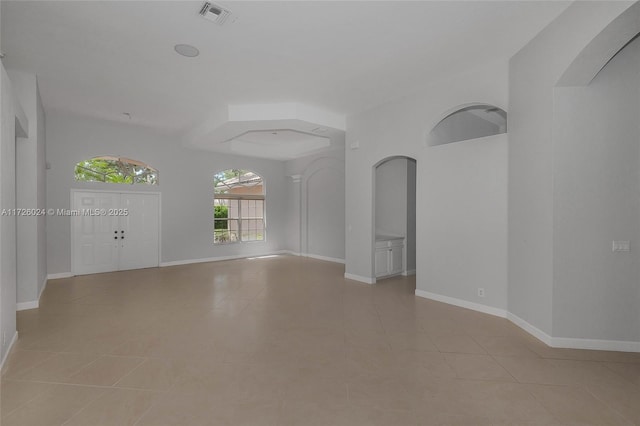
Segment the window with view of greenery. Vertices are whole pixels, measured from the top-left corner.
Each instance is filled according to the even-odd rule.
[[[75,169],[75,177],[76,181],[115,183],[132,184],[141,184],[158,185],[158,171],[144,163],[136,160],[121,157],[105,156],[100,156],[77,163]]]
[[[214,174],[214,243],[242,242],[247,241],[263,241],[265,237],[265,200],[263,179],[253,171],[237,169],[230,169]]]

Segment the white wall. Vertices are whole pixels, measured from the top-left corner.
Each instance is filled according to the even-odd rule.
[[[562,337],[640,341],[640,196],[640,79],[640,39],[636,39],[613,58],[588,86],[555,88],[554,93],[554,107],[553,138],[554,213],[553,336]],[[612,253],[612,240],[631,241],[631,253]]]
[[[37,199],[36,204],[39,209],[46,209],[46,120],[45,113],[38,88],[36,86],[37,100],[37,131],[38,139],[36,160],[37,176]],[[37,267],[38,273],[36,281],[38,285],[38,297],[42,292],[46,284],[47,276],[47,264],[46,251],[47,247],[46,240],[46,216],[39,216],[37,220],[37,236],[38,240],[37,253]]]
[[[436,124],[457,106],[474,103],[488,103],[507,110],[507,65],[506,61],[490,63],[438,82],[409,96],[347,118],[346,180],[347,248],[346,269],[347,275],[367,281],[373,277],[372,246],[375,231],[373,221],[373,192],[374,165],[383,159],[392,156],[405,156],[417,159],[416,206],[416,238],[417,290],[477,302],[476,290],[480,283],[485,286],[487,297],[479,302],[503,309],[506,304],[506,163],[507,136],[501,135],[486,139],[439,147],[427,147],[427,136]],[[452,216],[444,226],[455,226],[457,245],[453,245],[447,233],[439,231],[434,220],[448,214]],[[470,168],[445,180],[431,170],[441,163],[451,166],[450,170],[437,169],[449,175],[462,164]],[[474,261],[463,268],[464,276],[448,267],[452,263],[459,263],[470,259]],[[449,259],[447,265],[437,264],[428,256],[436,252],[439,259]],[[469,187],[461,185],[461,181],[467,181],[471,175],[477,182]],[[469,206],[478,200],[483,206],[456,210],[460,205]],[[456,190],[456,201],[446,197],[447,193]],[[494,254],[489,260],[486,256],[487,251]],[[359,148],[349,149],[357,141]]]
[[[425,251],[419,254],[418,265],[426,270],[429,284],[428,291],[501,309],[507,309],[507,156],[508,139],[506,133],[474,140],[470,140],[432,147],[424,163],[425,175],[424,199],[427,205],[420,217],[427,240],[423,247]],[[478,288],[485,288],[485,298],[478,297]]]
[[[329,151],[289,161],[286,164],[286,174],[295,178],[289,178],[289,203],[286,240],[287,250],[304,255],[343,261],[345,256],[345,189],[344,139],[332,141],[336,148]]]
[[[406,158],[392,158],[378,165],[375,169],[375,225],[376,235],[393,236],[405,237],[407,230],[407,187],[408,167]]]
[[[16,183],[15,179],[16,135],[19,129],[21,136],[27,136],[29,124],[24,113],[16,100],[11,83],[3,65],[0,64],[0,211],[6,209],[16,209]],[[11,345],[17,337],[16,320],[16,221],[15,216],[9,214],[0,216],[0,366],[4,363]]]
[[[136,126],[69,115],[51,110],[47,115],[46,127],[47,139],[47,159],[52,167],[47,172],[47,208],[70,208],[70,188],[136,191],[159,191],[162,195],[161,221],[162,225],[161,240],[162,262],[170,262],[221,257],[263,254],[284,249],[284,240],[286,222],[287,191],[284,162],[185,149],[173,138]],[[251,169],[265,178],[267,231],[266,241],[219,245],[213,245],[213,176],[215,172],[230,168]],[[81,160],[104,154],[125,156],[146,162],[159,170],[159,186],[121,185],[76,182],[74,178],[74,165]],[[50,274],[71,272],[70,245],[70,221],[68,217],[47,217],[47,248],[48,270]]]
[[[45,155],[44,112],[39,94],[36,75],[9,70],[8,73],[16,95],[29,121],[29,138],[19,138],[16,145],[16,161],[17,167],[16,182],[17,186],[16,195],[17,208],[32,209],[46,209]],[[46,279],[46,251],[45,216],[17,216],[17,300],[19,308],[32,308],[37,307],[38,298]]]
[[[509,185],[508,194],[509,226],[508,230],[509,260],[508,274],[509,288],[509,311],[548,335],[553,335],[554,223],[554,146],[555,142],[552,128],[554,105],[553,96],[554,86],[578,54],[615,18],[632,4],[631,2],[575,2],[510,60],[509,71]]]

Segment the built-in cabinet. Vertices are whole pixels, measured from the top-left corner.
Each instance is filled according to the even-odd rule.
[[[375,246],[375,272],[376,278],[380,277],[384,277],[401,274],[403,270],[404,242],[404,238],[392,236],[377,236]]]

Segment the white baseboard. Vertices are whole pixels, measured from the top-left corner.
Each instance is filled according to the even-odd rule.
[[[175,261],[161,262],[159,266],[164,267],[184,265],[190,264],[212,262],[250,258],[265,256],[277,255],[284,254],[288,253],[285,251],[277,251],[275,252],[271,252],[255,254],[247,254],[227,256],[214,257],[208,258],[190,259]]]
[[[41,288],[38,295],[38,301],[40,300],[44,291],[46,287],[48,282],[48,278],[46,276],[41,287]]]
[[[288,254],[294,256],[307,257],[320,260],[332,262],[336,263],[345,264],[345,260],[340,258],[336,258],[318,255],[307,253],[296,252],[289,250],[284,250],[283,249],[282,254]]]
[[[507,318],[507,313],[505,310],[460,299],[441,295],[417,289],[416,288],[415,293],[417,296],[465,308],[500,317]]]
[[[34,301],[22,302],[17,302],[16,305],[16,311],[19,311],[39,308],[39,301],[46,287],[48,280],[47,276],[45,278],[42,285],[38,295],[38,299]]]
[[[65,273],[60,273],[48,274],[47,277],[48,280],[59,279],[65,278],[69,278],[74,276],[74,274],[70,272],[63,272]]]
[[[353,280],[369,284],[373,284],[377,283],[375,278],[366,277],[348,273],[345,273],[344,276],[347,279]]]
[[[345,264],[345,260],[343,259],[336,258],[318,255],[307,253],[301,253],[300,255],[302,256],[320,260],[332,262],[336,263]]]
[[[553,337],[549,346],[556,348],[563,348],[582,349],[627,352],[640,352],[640,342],[630,341],[603,340],[597,339],[567,338]]]
[[[536,327],[514,314],[505,310],[451,297],[416,289],[415,294],[417,296],[477,311],[500,317],[506,318],[514,324],[544,343],[551,347],[557,348],[578,349],[601,350],[628,352],[640,352],[640,342],[630,341],[601,340],[597,339],[571,338],[553,337]]]
[[[14,346],[18,339],[18,331],[15,331],[15,332],[9,345],[4,357],[0,362],[0,374],[2,374],[4,367],[5,363],[12,351]]]
[[[571,338],[553,337],[542,331],[521,318],[511,313],[508,313],[508,319],[516,325],[551,347],[560,348],[615,351],[624,352],[640,352],[640,342],[628,341],[603,340],[599,339]]]
[[[39,301],[37,300],[35,301],[21,302],[17,302],[16,305],[16,311],[20,311],[33,309],[37,309],[39,306]]]
[[[416,269],[413,269],[409,270],[403,271],[401,275],[406,276],[411,276],[416,275]]]
[[[507,319],[531,335],[549,346],[555,347],[552,344],[553,339],[550,335],[543,331],[521,318],[511,312],[507,312]]]

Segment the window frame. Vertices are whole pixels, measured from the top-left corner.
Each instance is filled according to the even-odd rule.
[[[266,203],[266,195],[265,182],[263,177],[254,171],[245,169],[226,169],[215,174],[217,175],[229,171],[237,170],[246,173],[251,173],[260,178],[262,190],[262,194],[245,194],[223,193],[216,193],[215,182],[214,185],[214,190],[213,205],[215,214],[216,201],[221,200],[237,201],[237,217],[216,218],[214,213],[214,244],[218,245],[242,243],[254,243],[265,242],[267,238]],[[215,222],[221,220],[226,221],[228,225],[230,221],[237,221],[238,226],[237,231],[237,239],[233,241],[230,237],[228,241],[217,241],[216,233]],[[243,239],[244,230],[243,229],[243,221],[248,221],[255,220],[262,221],[262,239]],[[261,217],[248,217],[243,215],[242,201],[250,201],[257,200],[262,201]],[[231,231],[227,225],[227,232]],[[225,204],[227,207],[229,210],[229,204]]]

